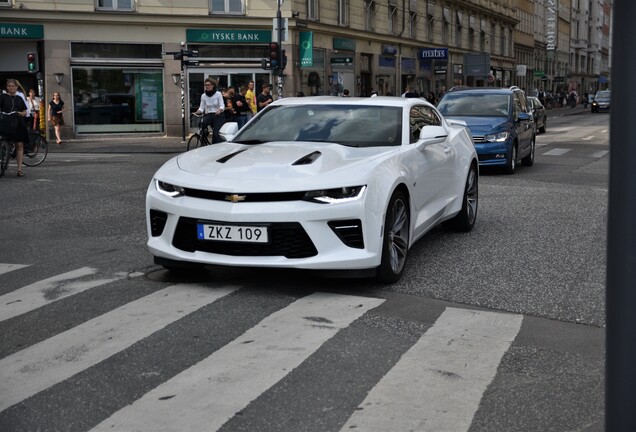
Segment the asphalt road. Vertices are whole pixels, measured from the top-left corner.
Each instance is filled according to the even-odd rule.
[[[162,430],[201,430],[248,431],[419,430],[488,431],[603,431],[605,275],[609,133],[609,115],[582,113],[562,116],[566,109],[549,111],[548,131],[538,137],[535,166],[521,168],[512,176],[482,170],[478,221],[472,233],[452,235],[439,228],[429,233],[411,249],[407,271],[398,285],[382,286],[370,280],[332,279],[301,271],[213,268],[187,278],[174,276],[154,265],[145,248],[144,193],[154,171],[170,156],[170,152],[129,152],[122,145],[106,150],[80,143],[52,151],[42,166],[28,169],[26,178],[8,176],[0,180],[0,372],[0,430]]]

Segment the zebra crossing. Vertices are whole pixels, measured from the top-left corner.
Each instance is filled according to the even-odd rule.
[[[387,300],[383,298],[323,292],[275,293],[226,284],[179,283],[159,286],[152,292],[0,358],[0,430],[131,431],[180,431],[265,430],[239,425],[254,419],[251,408],[264,402],[271,417],[277,412],[272,406],[293,406],[304,383],[298,371],[322,370],[306,388],[329,392],[328,383],[339,381],[340,394],[328,396],[351,407],[344,415],[331,414],[328,403],[315,414],[331,420],[330,427],[305,425],[272,426],[267,430],[468,431],[485,391],[495,377],[501,360],[521,330],[522,315],[447,307],[440,309],[412,340],[399,341],[387,335],[394,348],[379,352],[371,336],[364,347],[358,346],[358,335],[374,333],[370,326]],[[49,277],[0,296],[0,332],[3,324],[51,307],[57,302],[73,302],[76,296],[107,289],[113,285],[130,283],[120,273],[106,277],[96,269],[85,267]],[[382,374],[359,377],[346,375],[352,365],[364,365],[371,361],[385,364]],[[18,264],[0,264],[0,286],[3,276],[26,268]],[[359,386],[365,379],[370,382],[347,395],[348,388]]]

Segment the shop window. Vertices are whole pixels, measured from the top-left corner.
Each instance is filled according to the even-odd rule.
[[[106,10],[110,11],[114,10],[119,11],[132,11],[134,4],[134,0],[97,0],[97,10]]]
[[[96,58],[103,59],[149,59],[162,60],[162,44],[137,44],[115,43],[109,43],[71,42],[71,56],[73,60],[92,59]]]
[[[72,69],[74,122],[77,133],[135,133],[164,132],[163,96],[163,71],[159,68],[150,68],[146,69],[125,67],[74,66]]]
[[[210,14],[233,15],[245,15],[245,4],[244,0],[210,0]]]

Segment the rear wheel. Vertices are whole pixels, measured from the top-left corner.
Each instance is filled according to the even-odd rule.
[[[541,133],[545,133],[546,131],[547,122],[547,118],[544,118],[543,124],[541,128],[539,128],[539,132]]]
[[[27,166],[36,166],[40,164],[44,161],[47,156],[48,152],[48,144],[46,140],[37,132],[29,132],[29,138],[30,142],[28,144],[24,144],[27,146],[25,156],[23,159],[23,164]]]
[[[8,166],[10,155],[9,143],[5,140],[1,140],[3,141],[0,141],[0,177],[3,175]]]
[[[195,134],[190,137],[190,138],[187,145],[187,149],[188,151],[200,147],[202,144],[200,135],[196,134]]]
[[[377,270],[377,276],[379,280],[385,283],[393,283],[399,280],[403,272],[407,256],[409,243],[410,230],[410,221],[408,203],[403,193],[399,191],[395,191],[389,203],[385,216],[381,263]]]
[[[476,165],[471,165],[467,178],[463,198],[462,207],[459,213],[454,217],[444,222],[443,226],[447,229],[455,231],[462,231],[466,232],[472,230],[476,220],[478,205],[478,175]]]

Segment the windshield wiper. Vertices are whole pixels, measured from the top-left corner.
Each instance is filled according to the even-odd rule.
[[[252,139],[250,140],[244,140],[232,141],[232,143],[245,144],[260,144],[269,142],[269,141],[257,139]]]

